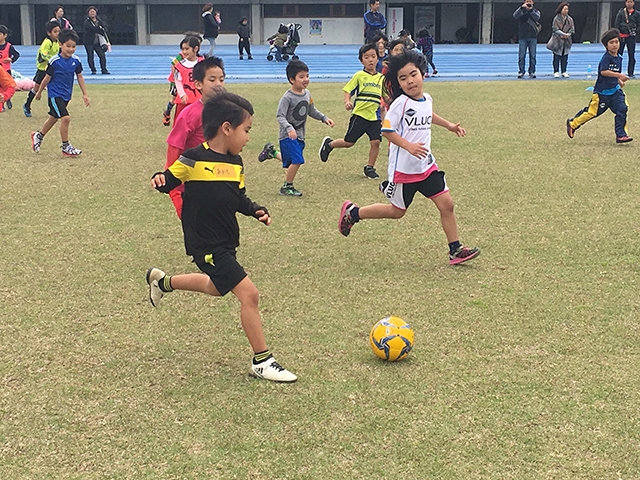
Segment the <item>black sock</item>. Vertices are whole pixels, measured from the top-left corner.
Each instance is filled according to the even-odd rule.
[[[355,206],[350,210],[350,216],[354,223],[358,223],[360,220],[359,211],[359,207]]]
[[[461,244],[459,240],[456,240],[456,241],[449,243],[449,247],[450,251],[451,254],[455,253],[457,249],[461,246]]]
[[[63,141],[62,143],[62,147],[64,148],[69,146],[69,141]]]
[[[28,93],[28,95],[25,105],[30,109],[31,104],[34,98],[35,98],[35,94],[32,89]]]
[[[287,182],[285,181],[283,186],[284,188],[293,187],[293,183],[291,182]]]
[[[264,350],[266,351],[254,353],[253,362],[254,365],[258,364],[267,360],[272,357],[270,350]]]
[[[166,293],[171,292],[174,290],[171,286],[171,276],[167,275],[165,275],[158,283],[158,287],[159,287],[161,291]]]

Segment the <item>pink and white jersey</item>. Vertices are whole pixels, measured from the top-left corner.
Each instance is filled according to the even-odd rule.
[[[431,153],[432,97],[424,93],[422,100],[416,100],[403,94],[392,103],[382,125],[382,132],[395,132],[410,143],[423,143],[430,152],[425,158],[415,157],[405,150],[390,142],[388,169],[389,181],[395,183],[415,183],[424,180],[434,171],[439,170]]]

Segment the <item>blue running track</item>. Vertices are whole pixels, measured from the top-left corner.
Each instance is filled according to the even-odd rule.
[[[435,45],[434,61],[438,69],[438,75],[428,81],[479,80],[498,80],[517,79],[518,44],[508,45]],[[164,83],[168,75],[170,61],[178,52],[177,46],[114,46],[113,51],[107,54],[108,68],[112,75],[91,75],[86,62],[86,55],[83,47],[79,45],[76,54],[82,59],[86,81],[91,84]],[[300,44],[295,53],[309,66],[312,81],[346,81],[356,71],[362,68],[357,57],[358,45],[308,45]],[[238,60],[237,46],[223,45],[217,47],[216,54],[224,59],[228,82],[240,83],[286,82],[285,62],[266,61],[267,46],[252,46],[254,60]],[[594,75],[604,50],[601,44],[580,45],[574,45],[569,56],[568,69],[571,79],[586,79],[588,66],[592,65]],[[28,77],[34,77],[37,46],[16,46],[22,55],[12,68]],[[537,79],[553,79],[552,54],[540,43],[537,49]],[[626,55],[622,66],[626,72]]]

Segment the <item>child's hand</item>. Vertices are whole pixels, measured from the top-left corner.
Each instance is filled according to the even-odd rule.
[[[293,130],[288,131],[288,137],[292,140],[296,140],[298,138],[295,129],[291,129]]]
[[[425,143],[409,143],[405,149],[408,152],[412,155],[418,158],[423,158],[428,155],[429,151],[425,145]]]
[[[624,84],[624,82],[628,81],[629,79],[630,78],[626,75],[622,73],[621,72],[618,76],[618,80]]]
[[[449,128],[448,126],[448,130],[454,133],[459,137],[463,137],[466,136],[466,130],[462,127],[461,127],[460,123],[456,123],[458,124],[452,124]]]
[[[325,122],[326,124],[332,128],[334,127],[335,123],[332,119],[328,118],[327,118]]]
[[[41,91],[38,91],[35,96],[35,100],[38,100],[38,102],[41,98]]]
[[[351,101],[347,101],[346,103],[345,101],[345,108],[348,112],[349,111],[353,109],[353,105]]]
[[[182,104],[186,104],[188,100],[188,97],[185,95],[181,97],[181,102]]]
[[[87,95],[83,95],[83,98],[85,106],[89,107],[90,105],[90,100],[88,96]]]
[[[265,212],[265,210],[261,209],[256,211],[254,216],[261,222],[268,226],[271,224],[271,218],[268,213],[269,212]]]
[[[151,186],[154,188],[163,187],[166,183],[165,175],[161,173],[154,176],[151,180]]]
[[[9,57],[2,59],[2,63],[11,63],[12,61],[10,57]]]

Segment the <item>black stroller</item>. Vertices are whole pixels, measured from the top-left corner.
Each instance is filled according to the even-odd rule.
[[[287,61],[291,55],[291,60],[298,60],[299,58],[295,53],[295,51],[300,42],[299,30],[303,27],[301,24],[291,23],[285,26],[288,28],[287,34],[287,40],[282,48],[281,52],[283,61]],[[276,48],[271,41],[271,46],[266,57],[268,61],[272,61],[276,52]]]

